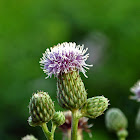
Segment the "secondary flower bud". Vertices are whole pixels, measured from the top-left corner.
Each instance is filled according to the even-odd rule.
[[[106,98],[102,96],[98,96],[94,97],[87,99],[86,103],[84,105],[81,110],[82,115],[86,117],[93,118],[95,118],[103,114],[103,112],[107,109],[109,100]]]
[[[32,135],[28,135],[24,137],[20,140],[38,140]]]
[[[127,127],[128,123],[127,119],[124,114],[120,109],[116,108],[111,108],[113,109],[109,109],[106,114],[105,116],[105,120],[106,126],[109,130],[114,131],[116,132],[120,130],[128,128]]]
[[[57,96],[59,104],[64,108],[69,109],[69,110],[81,108],[86,101],[87,99],[87,93],[85,89],[84,85],[78,71],[74,71],[72,72],[71,72],[64,74],[59,75],[57,79]]]
[[[28,121],[31,126],[41,125],[42,123],[46,123],[50,121],[53,117],[54,113],[55,113],[54,104],[49,95],[47,94],[49,93],[43,92],[38,92],[34,94],[33,93],[31,100],[30,98],[29,108],[29,112],[31,116],[29,117]]]
[[[63,112],[58,111],[60,112],[55,112],[55,113],[52,120],[54,124],[57,124],[55,125],[59,126],[65,123],[65,117],[63,113]]]

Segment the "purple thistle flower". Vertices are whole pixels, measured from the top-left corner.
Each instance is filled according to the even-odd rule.
[[[139,103],[140,101],[140,79],[130,90],[133,94],[134,92],[134,96],[130,96],[131,99],[134,99],[138,101]]]
[[[93,65],[89,65],[85,63],[85,62],[89,56],[89,52],[88,54],[84,54],[87,52],[88,48],[84,49],[84,46],[76,45],[76,43],[68,42],[70,43],[65,42],[63,43],[58,45],[50,48],[51,49],[46,49],[45,53],[43,53],[43,57],[42,57],[40,62],[43,70],[46,75],[48,76],[45,78],[51,77],[53,75],[57,77],[58,75],[63,73],[67,73],[71,71],[75,71],[77,70],[83,73],[85,77],[87,77],[85,73],[86,73],[86,70],[84,69],[88,69]]]

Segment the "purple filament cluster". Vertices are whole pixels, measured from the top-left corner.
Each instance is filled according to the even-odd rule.
[[[51,49],[46,49],[45,53],[43,53],[43,56],[40,61],[42,67],[41,67],[43,70],[45,74],[46,72],[47,77],[45,78],[52,77],[52,75],[56,76],[56,77],[60,74],[64,73],[68,73],[68,72],[77,70],[81,72],[87,77],[85,73],[86,73],[86,69],[90,69],[88,68],[92,66],[93,65],[89,65],[85,62],[89,56],[89,53],[85,54],[87,52],[88,48],[84,49],[84,46],[76,45],[76,43],[69,43],[65,42],[63,43],[58,45],[50,48]]]
[[[140,81],[139,81],[130,89],[132,93],[133,91],[134,95],[135,96],[131,96],[131,99],[134,99],[140,102]]]

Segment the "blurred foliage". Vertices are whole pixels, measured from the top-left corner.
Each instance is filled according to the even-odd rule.
[[[139,139],[140,135],[135,129],[134,123],[139,104],[134,101],[128,99],[130,94],[129,89],[140,77],[140,68],[139,64],[140,48],[140,41],[139,37],[140,31],[140,0],[116,0],[118,1],[108,0],[104,1],[98,0],[79,0],[75,1],[73,0],[69,1],[61,0],[52,1],[44,0],[26,0],[22,1],[16,0],[1,0],[0,3],[0,85],[1,89],[0,106],[0,139],[7,140],[18,140],[27,134],[32,134],[40,140],[46,140],[40,127],[31,128],[26,121],[29,115],[27,106],[32,93],[38,90],[48,91],[54,101],[56,106],[56,110],[63,110],[57,105],[56,94],[56,79],[49,79],[45,80],[45,76],[39,65],[39,59],[46,48],[65,41],[73,41],[79,43],[84,43],[84,40],[91,34],[94,36],[97,32],[103,35],[106,39],[107,45],[103,46],[101,55],[95,64],[94,57],[98,56],[98,52],[94,51],[98,49],[97,41],[100,39],[100,43],[102,43],[102,39],[95,37],[94,40],[90,39],[93,45],[89,50],[93,48],[93,54],[90,51],[90,57],[94,56],[92,61],[94,67],[86,74],[90,77],[87,79],[82,75],[81,75],[88,91],[88,96],[91,97],[95,95],[103,95],[110,99],[110,106],[120,108],[128,118],[129,122],[129,135],[128,140],[135,140]],[[94,120],[89,121],[94,124],[93,129],[93,139],[102,140],[114,140],[118,138],[107,131],[104,125],[104,115]],[[54,136],[61,139],[61,132],[58,130]],[[89,140],[88,134],[84,134],[84,139]]]

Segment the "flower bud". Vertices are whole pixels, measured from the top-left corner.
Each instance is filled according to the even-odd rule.
[[[102,96],[98,96],[94,97],[87,99],[86,103],[84,105],[81,110],[82,115],[86,117],[93,118],[95,118],[103,114],[103,112],[107,109],[108,105],[108,101],[109,103],[108,99]]]
[[[78,71],[72,71],[72,72],[60,74],[57,78],[57,96],[59,104],[64,108],[71,110],[73,109],[77,109],[81,108],[86,101],[87,97],[87,93],[85,89],[84,85]]]
[[[49,95],[47,94],[49,93],[43,92],[38,92],[34,94],[33,93],[31,100],[30,98],[29,108],[29,112],[31,116],[29,117],[28,121],[31,126],[41,125],[42,123],[46,123],[50,121],[53,117],[54,113],[55,113],[54,104]]]
[[[105,120],[106,126],[109,130],[113,131],[117,131],[116,132],[120,130],[128,128],[127,127],[128,123],[127,119],[124,114],[120,109],[116,108],[112,108],[111,110],[110,108],[107,112],[105,116]]]
[[[63,113],[63,112],[58,111],[60,112],[55,112],[55,113],[52,120],[54,124],[57,124],[55,125],[59,126],[65,123],[65,117]]]
[[[28,135],[24,137],[20,140],[38,140],[32,135]]]
[[[117,132],[117,136],[120,138],[125,138],[129,135],[128,134],[127,130],[123,129],[122,129]]]
[[[140,129],[140,109],[139,109],[136,119],[136,127],[139,131]]]

